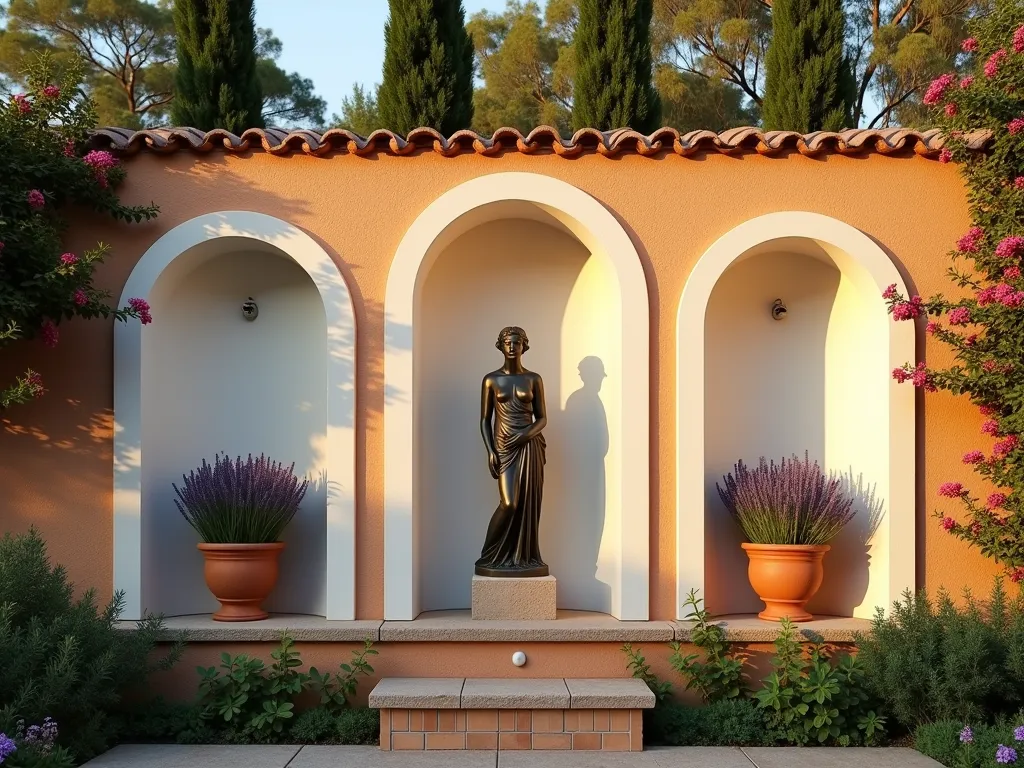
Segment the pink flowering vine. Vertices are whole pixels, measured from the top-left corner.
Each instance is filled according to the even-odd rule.
[[[1024,117],[1017,117],[1010,121],[1007,126],[1007,129],[1010,135],[1015,135],[1024,131]]]
[[[17,105],[19,113],[24,114],[31,112],[32,108],[31,104],[24,94],[19,94],[14,97],[15,102]]]
[[[1015,30],[1012,40],[1012,45],[1015,52],[1020,53],[1024,53],[1024,24]]]
[[[1014,179],[1013,184],[1014,188],[1018,190],[1024,190],[1024,175],[1018,176]]]
[[[952,161],[953,155],[951,151],[947,148],[943,148],[940,152],[939,157],[939,161],[944,164],[947,164]]]
[[[944,482],[939,489],[939,495],[942,496],[952,498],[956,498],[962,495],[964,491],[962,484],[958,482]]]
[[[984,73],[987,78],[993,78],[998,74],[1001,63],[1007,58],[1008,54],[1005,49],[999,49],[989,57],[984,66]]]
[[[966,89],[970,87],[974,82],[975,78],[972,76],[965,76],[960,80],[959,87],[962,89]]]
[[[958,111],[957,105],[953,102],[945,104],[945,113],[948,117],[952,117],[956,115]]]
[[[957,245],[958,250],[965,253],[976,253],[984,237],[984,229],[978,226],[974,226],[964,235],[958,240]],[[892,298],[888,297],[883,295],[884,298]]]
[[[147,301],[141,298],[136,297],[129,299],[128,305],[130,309],[138,314],[141,323],[145,325],[152,322],[151,308]]]
[[[959,326],[968,325],[971,321],[971,314],[969,309],[965,307],[957,307],[949,312],[948,316],[950,325]]]
[[[88,302],[87,294],[80,288],[76,288],[73,294],[72,299],[74,304],[79,307],[85,306]]]
[[[983,453],[979,450],[976,450],[965,453],[962,459],[963,463],[971,465],[983,462],[985,458]]]
[[[1019,279],[1021,276],[1021,271],[1020,267],[1015,265],[1016,266],[1012,266],[1004,268],[1002,272],[1002,276],[1006,279],[1012,280],[1013,279]]]
[[[1006,494],[999,492],[991,493],[987,498],[986,502],[988,509],[999,509],[1005,504],[1008,498]]]
[[[934,105],[939,103],[944,97],[946,92],[953,84],[956,80],[955,74],[949,73],[945,73],[932,81],[927,90],[923,99],[924,104],[929,105]]]
[[[995,250],[995,254],[1000,257],[1006,259],[1016,258],[1024,255],[1024,236],[1009,236],[1000,241]]]
[[[78,256],[73,253],[68,252],[63,254],[60,258],[61,263],[66,266],[72,266],[78,262]]]
[[[962,42],[961,46],[961,50],[968,53],[977,51],[979,47],[979,44],[976,38],[972,37],[968,37]]]
[[[947,516],[942,519],[941,524],[943,529],[947,531],[951,531],[955,530],[957,526],[956,521],[952,518]]]
[[[44,87],[43,92],[44,96],[53,99],[59,97],[60,93],[60,87],[52,84]]]
[[[45,204],[45,197],[39,190],[33,189],[28,192],[27,199],[29,206],[36,210],[42,209]]]
[[[894,319],[898,321],[909,320],[920,316],[923,310],[921,296],[914,295],[910,301],[902,302],[898,302],[893,305],[892,314]]]

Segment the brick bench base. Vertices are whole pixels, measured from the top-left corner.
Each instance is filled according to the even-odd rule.
[[[381,750],[571,750],[642,751],[642,709],[467,709],[382,709],[380,713]]]

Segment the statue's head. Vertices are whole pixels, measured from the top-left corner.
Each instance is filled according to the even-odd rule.
[[[514,357],[516,353],[521,354],[525,353],[529,348],[529,341],[525,332],[522,328],[515,326],[509,326],[502,329],[498,336],[495,346],[508,357]]]

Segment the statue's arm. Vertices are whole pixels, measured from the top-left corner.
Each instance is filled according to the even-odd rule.
[[[494,402],[492,382],[490,375],[483,378],[481,389],[481,419],[480,426],[481,434],[489,455],[496,454],[496,450],[492,426],[492,419],[494,411]]]

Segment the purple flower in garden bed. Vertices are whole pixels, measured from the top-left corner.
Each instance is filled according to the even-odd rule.
[[[973,739],[973,732],[970,726],[965,726],[962,730],[960,734],[960,739],[961,743],[967,744],[972,743]]]
[[[1019,742],[1024,741],[1024,725],[1015,728],[1014,733],[1014,739]]]
[[[1011,764],[1017,762],[1017,754],[1016,750],[1010,747],[1000,744],[997,749],[995,758],[997,763],[1004,764]]]
[[[8,737],[4,733],[0,733],[0,763],[2,763],[12,754],[17,750],[17,746],[13,740]]]

